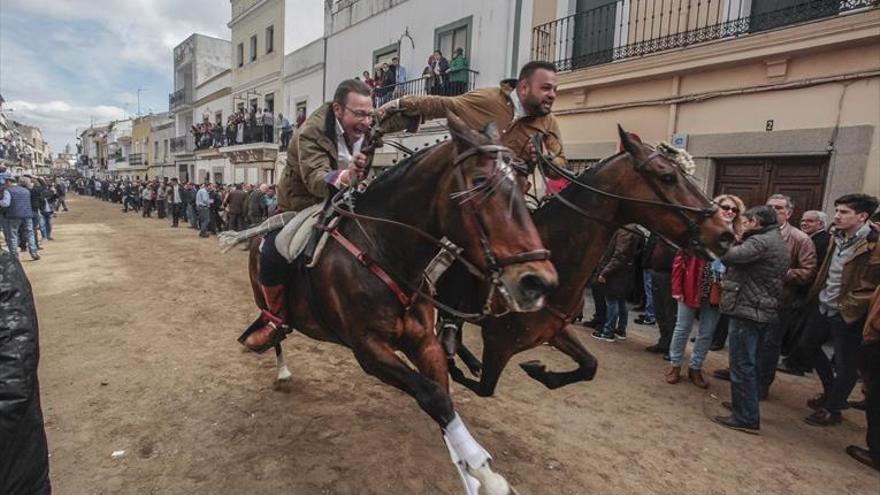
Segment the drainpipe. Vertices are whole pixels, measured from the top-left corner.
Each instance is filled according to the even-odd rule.
[[[671,142],[673,136],[677,131],[678,109],[678,102],[674,102],[670,104],[668,125],[667,129],[668,138]],[[672,80],[672,92],[671,97],[674,98],[680,96],[680,75],[675,75]]]
[[[515,78],[518,74],[518,61],[520,37],[520,29],[522,14],[522,0],[516,0],[515,5],[514,23],[513,42],[511,64],[511,70],[510,75]]]
[[[326,88],[327,68],[326,64],[327,56],[327,50],[328,38],[324,36],[323,43],[323,62],[324,66],[323,68],[324,76],[322,79],[322,90],[321,105],[326,101]]]

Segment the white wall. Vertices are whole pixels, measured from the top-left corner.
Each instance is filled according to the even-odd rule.
[[[430,0],[409,0],[341,30],[337,24],[332,28],[337,31],[328,38],[326,62],[326,86],[328,94],[344,79],[360,75],[362,71],[371,69],[374,51],[396,42],[407,28],[415,43],[415,49],[405,38],[402,44],[401,63],[406,67],[409,79],[420,74],[428,57],[435,47],[435,29],[472,15],[470,53],[466,53],[472,69],[479,71],[476,83],[478,87],[496,85],[502,79],[511,76],[511,61],[514,33],[513,24],[516,1],[510,0],[486,0],[478,2],[470,0],[449,0],[441,2]],[[517,66],[527,60],[532,8],[532,0],[524,0],[520,28],[520,47]],[[452,55],[443,53],[448,59]]]
[[[307,114],[311,113],[327,99],[324,94],[324,40],[321,38],[285,56],[283,77],[284,101],[279,103],[277,111],[281,111],[293,124],[296,116],[295,110],[297,102],[306,101]]]

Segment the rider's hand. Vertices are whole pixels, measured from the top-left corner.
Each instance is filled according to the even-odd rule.
[[[601,275],[600,274],[597,278],[597,282],[601,284],[605,284],[607,281],[605,277]]]
[[[349,165],[350,173],[352,177],[357,176],[363,178],[365,170],[367,163],[367,158],[365,154],[359,152],[354,155],[352,160]]]

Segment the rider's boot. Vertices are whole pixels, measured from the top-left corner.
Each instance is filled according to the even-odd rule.
[[[289,332],[289,328],[287,324],[286,297],[286,290],[283,284],[270,286],[260,285],[268,309],[262,311],[260,318],[262,325],[255,329],[248,332],[247,336],[242,343],[251,350],[261,353],[277,344],[284,339]]]

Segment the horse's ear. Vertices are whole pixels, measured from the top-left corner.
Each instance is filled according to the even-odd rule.
[[[487,136],[491,141],[497,143],[501,141],[501,137],[497,127],[497,125],[494,121],[490,121],[485,127],[482,133]]]
[[[479,135],[472,129],[465,124],[464,121],[451,112],[448,110],[446,116],[449,129],[454,141],[458,144],[469,148],[481,145],[481,140]]]
[[[620,124],[618,124],[618,131],[620,139],[621,149],[632,155],[636,155],[639,150],[638,144],[642,142],[637,138],[636,138],[631,134],[624,130]]]

